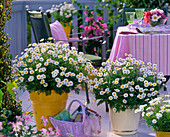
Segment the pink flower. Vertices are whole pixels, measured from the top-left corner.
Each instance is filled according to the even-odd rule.
[[[87,11],[84,11],[84,14],[87,15]]]
[[[94,36],[91,34],[87,37],[92,38]]]
[[[26,124],[30,122],[31,122],[31,117],[29,113],[25,118],[25,122]]]
[[[89,21],[93,20],[94,17],[89,17]]]
[[[80,35],[83,37],[85,37],[85,34],[83,33]]]
[[[105,30],[107,28],[107,24],[105,23],[102,24],[104,28]]]
[[[98,16],[97,19],[99,20],[103,20],[102,16]]]
[[[4,123],[0,122],[0,130],[4,129],[3,128],[2,126],[3,124]]]
[[[24,121],[23,117],[22,119],[21,116],[16,116],[17,119],[21,121]]]
[[[41,118],[43,120],[44,126],[46,126],[48,122],[48,119],[45,119],[43,115]]]
[[[51,127],[49,127],[48,130],[52,131],[53,128]]]
[[[55,135],[56,133],[56,137],[59,137],[60,135],[60,131],[57,127],[56,131]]]
[[[14,133],[15,132],[20,131],[21,127],[20,129],[20,124],[18,123],[15,124],[13,121],[12,125]]]
[[[89,31],[93,30],[93,28],[94,27],[90,26],[88,28]]]
[[[47,133],[47,129],[43,128],[39,131],[42,131],[43,133]]]
[[[89,22],[89,18],[87,16],[85,19],[85,22]]]
[[[91,14],[94,15],[94,13],[95,12],[91,11]]]
[[[160,9],[154,8],[156,9],[154,9],[150,11],[152,13],[150,14],[155,14],[159,12],[160,14],[164,14],[164,11]]]
[[[78,26],[81,28],[84,28],[84,26],[82,25]]]

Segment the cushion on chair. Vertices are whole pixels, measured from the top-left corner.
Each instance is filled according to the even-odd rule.
[[[101,57],[89,54],[84,54],[85,58],[93,62],[91,63],[95,66],[101,66]]]
[[[68,40],[64,30],[60,22],[56,20],[54,23],[50,24],[51,34],[52,32],[53,39],[55,39],[55,43],[59,41],[60,40]],[[63,42],[66,44],[68,44],[68,42]]]

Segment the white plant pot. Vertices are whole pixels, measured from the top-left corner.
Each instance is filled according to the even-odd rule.
[[[129,135],[136,134],[138,127],[140,117],[140,113],[134,113],[134,110],[128,109],[127,109],[124,111],[117,112],[113,112],[113,111],[110,107],[109,113],[112,126],[112,129],[115,134],[124,135]]]

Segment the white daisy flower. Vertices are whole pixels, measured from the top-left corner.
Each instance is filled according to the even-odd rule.
[[[33,76],[29,76],[28,81],[31,82],[35,79],[34,78]]]
[[[132,94],[128,94],[132,97],[135,95]]]
[[[125,104],[127,103],[127,100],[125,99],[124,98],[122,102]]]
[[[109,100],[113,100],[113,96],[109,96]]]
[[[115,94],[114,99],[117,99],[119,97],[116,95]]]
[[[44,65],[47,66],[50,64],[48,62],[44,62]]]
[[[158,120],[154,119],[152,121],[153,124],[157,123],[157,121]]]
[[[154,21],[154,22],[158,21],[159,17],[158,18],[157,14],[153,14],[152,17],[152,21]]]
[[[37,75],[37,79],[40,80],[41,79],[41,75]]]
[[[117,92],[120,92],[120,90],[118,89],[113,89]]]
[[[43,84],[44,87],[47,87],[48,85],[48,83]]]
[[[157,120],[158,119],[163,116],[162,115],[161,113],[160,113],[156,113]]]
[[[40,84],[44,84],[45,82],[45,80],[43,79],[41,79]]]
[[[34,74],[34,70],[30,70],[30,74]]]
[[[115,96],[117,95],[116,92],[112,92],[112,95]]]
[[[19,77],[20,82],[23,82],[24,80],[24,78],[23,77]]]
[[[140,87],[141,86],[137,85],[136,84],[135,89],[139,89]]]
[[[100,91],[100,95],[104,95],[105,92],[104,91]]]
[[[123,85],[122,84],[120,88],[123,89],[126,87]]]
[[[123,96],[126,98],[128,97],[128,94],[126,93],[125,92]]]
[[[115,111],[116,113],[117,109],[115,107],[112,109],[114,113]]]
[[[71,81],[69,82],[70,86],[73,86],[73,82]]]
[[[65,74],[65,72],[61,72],[60,75],[60,76],[64,76]]]
[[[82,78],[79,78],[78,81],[79,83],[82,82]]]

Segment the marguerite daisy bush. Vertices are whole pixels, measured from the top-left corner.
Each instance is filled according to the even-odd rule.
[[[71,50],[67,48],[69,46],[66,44],[62,44],[62,42],[55,43],[57,44],[46,42],[48,43],[38,43],[30,44],[28,48],[25,49],[25,50],[20,57],[16,56],[14,61],[13,59],[13,68],[16,75],[17,73],[18,82],[18,86],[21,87],[26,87],[26,89],[30,92],[34,91],[38,91],[38,93],[43,92],[47,93],[46,94],[46,95],[51,94],[51,90],[54,90],[55,92],[60,94],[64,92],[69,93],[71,88],[77,91],[78,91],[77,84],[81,84],[87,80],[87,78],[88,70],[92,68],[93,67],[84,57],[82,52],[78,53],[74,46]]]
[[[147,125],[152,127],[155,131],[170,132],[170,95],[164,95],[160,97],[154,99],[149,102],[149,105],[145,106],[144,109],[143,114],[142,112],[143,117],[146,121],[146,123]]]
[[[157,65],[155,64],[147,63],[147,64],[143,61],[132,58],[132,55],[129,54],[124,60],[120,58],[114,62],[110,62],[110,60],[106,60],[108,61],[102,63],[103,68],[102,66],[99,70],[93,70],[93,74],[98,76],[93,80],[94,81],[90,80],[88,82],[90,91],[91,89],[95,95],[95,99],[99,100],[98,105],[104,102],[107,102],[110,106],[114,112],[119,112],[120,110],[124,111],[127,109],[136,109],[141,105],[146,104],[152,99],[156,98],[158,94],[158,91],[161,87],[162,82],[166,80],[164,76],[161,72],[157,74],[155,71],[157,69]]]

